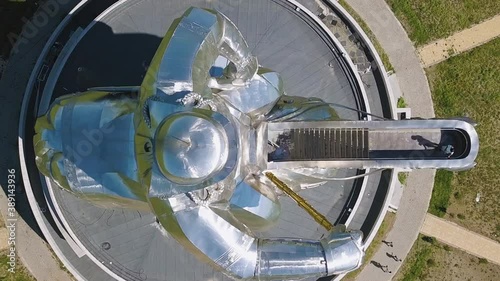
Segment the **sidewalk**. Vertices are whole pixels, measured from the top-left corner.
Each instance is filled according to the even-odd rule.
[[[389,57],[390,61],[394,68],[404,98],[412,110],[412,115],[416,117],[430,118],[434,117],[434,110],[428,81],[424,71],[421,66],[416,50],[400,23],[384,0],[346,0],[347,3],[360,15],[370,28]]]
[[[437,217],[431,214],[427,214],[423,225],[420,232],[425,235],[434,237],[439,241],[479,257],[484,258],[493,263],[500,264],[500,243],[466,229],[456,224]]]
[[[59,263],[49,250],[50,246],[32,230],[30,226],[18,215],[15,227],[15,245],[18,258],[17,262],[21,262],[38,281],[63,281],[74,280],[73,277],[60,267]],[[4,218],[7,213],[7,197],[2,189],[0,189],[0,212]],[[0,243],[3,247],[4,246],[3,242],[7,242],[6,237],[0,235],[0,239],[5,240]],[[4,233],[4,235],[8,235],[6,228],[1,228],[0,233]]]
[[[403,28],[387,5],[384,0],[373,0],[369,3],[365,0],[347,0],[346,2],[361,16],[370,28],[388,55],[391,63],[394,67],[404,98],[412,109],[413,116],[427,118],[434,117],[434,112],[431,95],[427,80],[414,47]],[[372,264],[368,264],[356,278],[360,281],[384,281],[391,280],[398,270],[402,263],[388,257],[386,253],[392,253],[402,259],[406,257],[418,235],[426,214],[433,187],[435,170],[414,170],[409,175],[407,181],[396,216],[396,220],[392,229],[387,235],[386,240],[393,242],[394,247],[389,247],[383,244],[375,254],[372,260],[388,267],[391,273],[386,273]]]
[[[500,36],[500,15],[498,15],[482,23],[476,25],[468,29],[463,30],[454,34],[448,38],[440,39],[418,49],[418,51],[423,67],[428,67],[445,60],[450,57],[461,53],[483,44],[499,36]]]

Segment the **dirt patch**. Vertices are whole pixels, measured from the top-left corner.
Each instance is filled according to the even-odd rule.
[[[8,247],[8,242],[9,234],[7,228],[5,228],[5,224],[2,216],[0,213],[0,251],[7,249],[9,246]]]
[[[6,228],[2,227],[1,229],[0,227],[0,251],[5,249],[9,248],[8,242],[9,234]]]
[[[5,224],[2,214],[0,214],[0,228],[4,227],[5,225]],[[2,196],[0,193],[0,198]]]

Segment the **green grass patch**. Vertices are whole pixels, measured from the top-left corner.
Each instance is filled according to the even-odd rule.
[[[406,108],[407,106],[407,104],[404,98],[403,97],[399,97],[397,101],[397,107],[400,108]]]
[[[339,0],[340,5],[351,15],[360,26],[373,44],[382,61],[383,64],[387,72],[394,72],[394,68],[391,63],[388,56],[380,44],[371,30],[366,23],[348,3],[343,0]]]
[[[456,56],[426,70],[430,82],[436,117],[443,118],[461,116],[468,116],[478,124],[476,128],[479,136],[479,154],[476,160],[477,166],[469,171],[452,173],[438,170],[429,212],[441,217],[446,209],[455,214],[464,214],[453,221],[490,238],[500,242],[500,231],[497,227],[500,210],[500,191],[499,187],[500,177],[497,171],[500,163],[500,78],[500,37],[484,45],[477,47],[470,51]],[[478,193],[482,194],[480,202],[476,203],[475,199]],[[449,196],[457,192],[457,196]]]
[[[438,1],[434,0],[386,0],[407,31],[410,39],[418,45],[423,45],[433,40],[446,37],[458,31],[468,28],[473,25],[479,23],[500,13],[500,1],[490,0],[442,0]]]
[[[17,257],[15,272],[14,273],[8,272],[9,266],[7,263],[9,262],[9,257],[7,257],[8,252],[9,251],[5,250],[4,251],[0,251],[0,280],[3,281],[34,281],[35,279],[29,273],[25,267],[21,264],[20,263],[19,257]]]
[[[449,246],[429,237],[419,235],[406,258],[404,263],[398,271],[392,280],[397,281],[430,281],[453,280],[497,280],[500,275],[500,266],[492,263],[488,263],[487,260],[481,259],[455,248]]]
[[[398,179],[399,181],[403,186],[406,185],[408,176],[410,174],[407,172],[401,172],[399,173],[398,174]]]
[[[443,217],[446,213],[449,205],[449,200],[452,193],[452,188],[453,172],[448,171],[444,170],[438,170],[436,173],[433,191],[428,211],[429,212],[439,217]]]
[[[428,261],[431,260],[432,252],[431,246],[426,246],[416,252],[415,256],[411,258],[408,262],[409,262],[409,266],[406,272],[403,276],[402,281],[416,281],[423,280],[423,274],[428,266],[430,266]]]

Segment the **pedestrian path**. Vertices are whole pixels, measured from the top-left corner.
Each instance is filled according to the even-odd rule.
[[[366,0],[345,0],[363,19],[372,31],[382,47],[386,52],[395,70],[404,97],[411,108],[414,116],[429,118],[434,117],[434,112],[431,95],[427,80],[414,47],[403,28],[384,0],[372,0],[368,6]],[[413,171],[409,174],[393,227],[389,232],[384,240],[392,242],[392,247],[386,244],[382,244],[365,267],[357,277],[356,281],[384,281],[391,280],[398,270],[402,263],[400,260],[405,258],[418,236],[419,231],[425,217],[431,195],[434,180],[435,170],[422,169]],[[398,259],[391,258],[391,254]]]
[[[437,40],[418,49],[418,53],[423,67],[428,67],[445,60],[450,57],[461,53],[483,44],[499,36],[500,36],[500,15],[498,15],[486,21],[469,28],[456,33],[447,38]]]
[[[484,258],[493,263],[500,264],[500,243],[466,229],[456,224],[437,217],[431,214],[427,214],[420,232],[425,235],[434,237],[439,241],[479,257]]]
[[[60,262],[53,255],[49,250],[50,246],[44,241],[42,237],[38,236],[17,212],[16,214],[15,229],[15,247],[17,254],[17,260],[18,266],[24,265],[29,273],[36,277],[36,281],[62,281],[75,280],[71,275],[60,266]],[[11,246],[7,243],[10,232],[5,226],[0,228],[0,250],[9,249]],[[5,218],[7,213],[8,201],[3,189],[0,188],[0,217]],[[0,160],[0,167],[2,165]]]

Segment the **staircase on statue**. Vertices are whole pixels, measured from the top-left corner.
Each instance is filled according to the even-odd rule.
[[[290,129],[290,156],[289,160],[301,161],[306,160],[319,160],[342,159],[363,159],[368,158],[369,154],[368,135],[368,129],[364,128],[308,128],[304,129]]]

